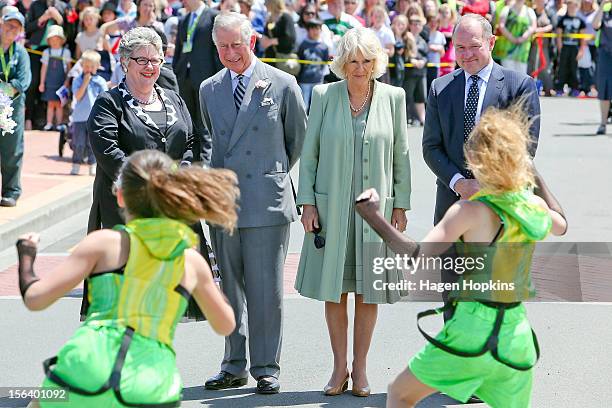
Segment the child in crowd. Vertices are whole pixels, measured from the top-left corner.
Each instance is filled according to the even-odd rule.
[[[100,15],[95,7],[87,7],[81,12],[80,17],[82,27],[82,31],[77,36],[75,41],[76,43],[76,49],[75,54],[78,59],[85,50],[101,50],[103,42],[103,35],[98,28],[98,24],[100,19]]]
[[[117,59],[118,55],[118,51],[119,43],[121,39],[122,35],[121,31],[116,28],[113,30],[109,29],[106,33],[107,34],[103,40],[104,42],[104,49],[108,51]],[[100,12],[101,16],[102,23],[107,23],[113,21],[117,19],[117,10],[115,5],[111,1],[107,1],[103,6]]]
[[[559,18],[556,30],[558,35],[557,40],[557,49],[559,50],[558,79],[556,87],[556,95],[564,95],[564,85],[567,84],[570,88],[570,96],[578,96],[579,92],[578,87],[578,79],[577,75],[578,61],[582,56],[586,47],[586,41],[583,39],[572,38],[561,35],[584,33],[586,26],[585,22],[577,14],[579,6],[579,0],[567,0],[567,13]]]
[[[425,83],[428,45],[421,35],[423,28],[423,20],[417,13],[409,18],[409,30],[404,34],[405,50],[405,62],[413,65],[407,68],[406,66],[403,87],[406,92],[407,114],[408,122],[414,124],[423,125],[425,118],[425,103],[426,99],[425,90]]]
[[[441,59],[445,52],[446,37],[438,30],[439,26],[439,15],[437,14],[429,14],[427,17],[427,24],[429,31],[428,51],[427,56],[429,64],[437,64],[434,66],[428,66],[427,71],[427,83],[426,92],[428,93],[432,82],[440,75],[440,70],[439,66]]]
[[[404,52],[405,51],[404,36],[408,28],[408,19],[406,15],[402,14],[397,14],[394,18],[391,27],[394,35],[395,43],[395,54],[390,58],[390,62],[396,65],[392,68],[390,68],[390,85],[402,87],[404,79],[404,66],[406,59]]]
[[[455,68],[455,62],[456,60],[454,47],[452,41],[452,35],[456,19],[456,12],[447,4],[442,4],[439,9],[440,22],[439,26],[439,30],[446,38],[445,52],[439,61],[445,65],[440,67],[440,71],[439,75],[442,76],[452,72]]]
[[[89,175],[95,175],[96,169],[96,160],[91,147],[87,133],[87,121],[94,103],[98,95],[108,89],[106,82],[102,77],[96,74],[99,67],[101,58],[98,52],[91,50],[86,50],[80,58],[83,73],[74,79],[72,86],[74,105],[72,113],[72,132],[73,155],[72,160],[73,166],[70,174],[74,175],[78,175],[80,170],[80,165],[86,157],[89,167]]]
[[[71,66],[71,53],[64,45],[66,40],[62,26],[54,25],[49,27],[46,38],[49,47],[43,51],[41,73],[39,89],[42,95],[42,100],[47,101],[47,119],[46,124],[43,129],[48,132],[55,129],[53,124],[54,116],[57,127],[63,123],[63,108],[59,97],[56,93],[60,88],[66,84],[67,74]]]
[[[322,21],[317,19],[312,19],[304,23],[307,30],[307,38],[303,40],[298,49],[298,57],[300,60],[321,61],[328,61],[330,58],[328,46],[321,41],[322,25]],[[306,107],[309,108],[312,91],[315,85],[323,83],[323,79],[329,70],[328,66],[324,64],[304,64],[301,69],[297,79],[302,92]]]
[[[385,23],[388,18],[386,11],[382,6],[376,6],[371,10],[369,19],[372,24],[371,28],[375,33],[385,51],[389,57],[392,57],[394,53],[395,40],[393,32]]]

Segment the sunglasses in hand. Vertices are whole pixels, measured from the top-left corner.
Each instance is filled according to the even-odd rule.
[[[315,234],[314,238],[314,242],[315,248],[320,249],[324,247],[325,245],[325,238],[319,235],[322,229],[320,225],[314,229],[313,232]]]

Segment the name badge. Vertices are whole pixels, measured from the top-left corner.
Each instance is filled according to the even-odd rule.
[[[185,41],[183,44],[182,52],[185,53],[190,53],[192,50],[192,42],[190,41]]]

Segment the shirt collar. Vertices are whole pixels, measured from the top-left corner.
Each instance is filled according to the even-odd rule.
[[[196,16],[200,16],[202,13],[206,8],[206,4],[202,2],[201,2],[200,6],[195,11]],[[191,14],[190,12],[189,14]]]
[[[257,60],[257,59],[254,54],[250,54],[252,55],[252,60],[250,66],[241,74],[248,79],[252,76]],[[238,75],[240,75],[235,72],[230,70],[231,77],[232,81],[235,80]]]
[[[488,83],[492,70],[494,61],[491,59],[488,65],[487,65],[480,70],[476,75],[486,83]],[[471,74],[464,70],[465,77],[467,82],[471,75]]]

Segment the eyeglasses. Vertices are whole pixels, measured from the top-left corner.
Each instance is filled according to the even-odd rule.
[[[357,1],[344,1],[344,4],[347,5],[353,5],[357,4]]]
[[[319,235],[322,230],[322,229],[321,225],[313,230],[314,235],[315,233],[314,242],[315,248],[320,249],[324,247],[325,245],[325,238]]]
[[[307,11],[302,14],[305,16],[315,16],[316,14],[316,12],[313,12]]]
[[[138,65],[145,66],[151,63],[152,66],[157,66],[161,65],[164,61],[163,59],[157,58],[149,59],[144,57],[140,57],[134,58],[136,57],[130,57],[130,59],[135,61]]]

